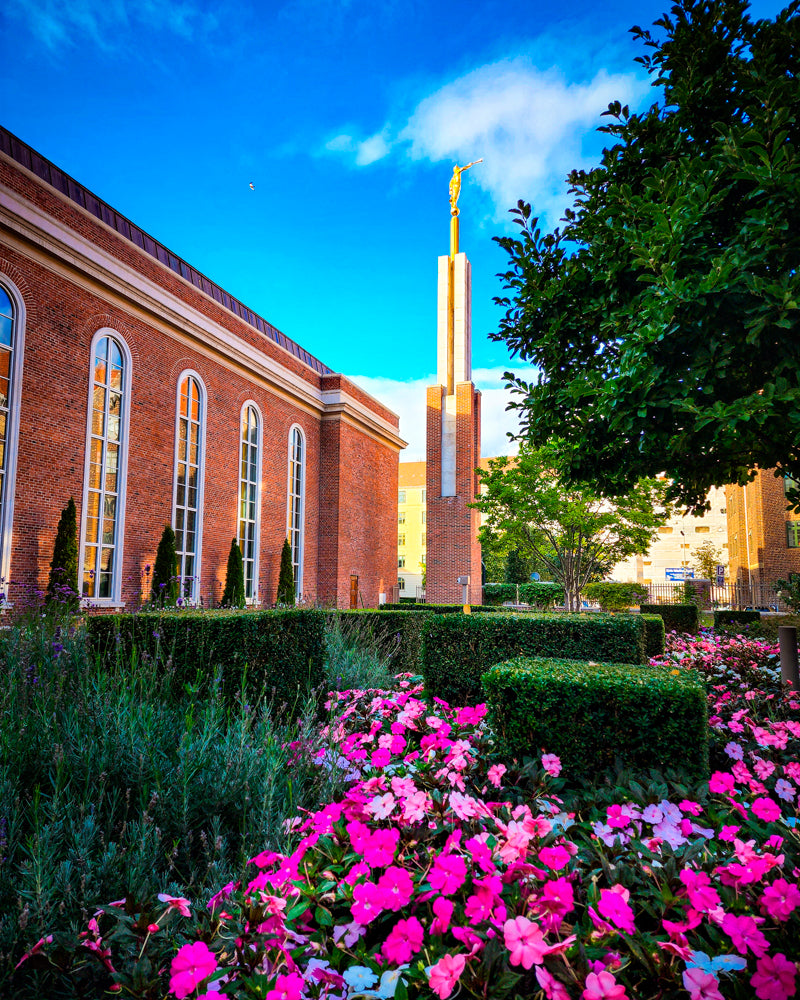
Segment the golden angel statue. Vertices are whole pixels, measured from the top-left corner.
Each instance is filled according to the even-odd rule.
[[[457,207],[457,202],[460,194],[461,186],[461,175],[464,171],[477,164],[483,162],[482,158],[461,167],[454,165],[453,170],[453,176],[450,181],[449,186],[449,195],[451,211],[451,215],[455,217],[459,215],[459,210]]]

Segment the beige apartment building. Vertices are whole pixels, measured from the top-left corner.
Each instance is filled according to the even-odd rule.
[[[398,571],[397,583],[400,597],[416,597],[418,588],[423,588],[427,544],[426,527],[426,461],[400,462],[399,467],[398,492]]]

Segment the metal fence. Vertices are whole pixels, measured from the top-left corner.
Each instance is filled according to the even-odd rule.
[[[780,600],[775,592],[775,584],[755,582],[751,584],[739,581],[720,585],[712,584],[704,602],[710,607],[735,610],[754,609],[783,612],[790,609]],[[648,584],[648,603],[681,604],[685,600],[683,583]]]

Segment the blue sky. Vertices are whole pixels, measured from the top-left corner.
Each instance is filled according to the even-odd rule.
[[[354,378],[401,414],[401,433],[411,442],[403,459],[424,458],[424,387],[435,379],[436,257],[449,249],[448,185],[453,163],[485,158],[464,177],[461,198],[461,244],[473,266],[473,362],[476,382],[484,395],[483,454],[506,452],[505,433],[515,427],[500,376],[513,364],[503,344],[488,341],[501,315],[493,302],[506,259],[491,237],[512,232],[507,210],[523,197],[551,227],[567,202],[564,178],[570,168],[595,162],[602,147],[598,117],[612,98],[641,107],[654,99],[627,28],[636,22],[648,27],[668,6],[664,0],[552,3],[485,0],[461,5],[433,0],[288,0],[282,3],[181,0],[5,0],[0,7],[0,122],[330,365]],[[760,0],[751,7],[757,16],[774,16],[781,4]]]

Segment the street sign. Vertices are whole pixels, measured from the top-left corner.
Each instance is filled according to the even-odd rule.
[[[682,567],[680,568],[666,568],[665,573],[666,579],[672,581],[682,581],[694,578],[694,570],[686,567]]]
[[[716,565],[716,582],[717,586],[723,586],[725,579],[725,565]]]
[[[533,582],[539,582],[540,580],[540,574],[537,572],[532,572],[530,575],[530,580]]]

